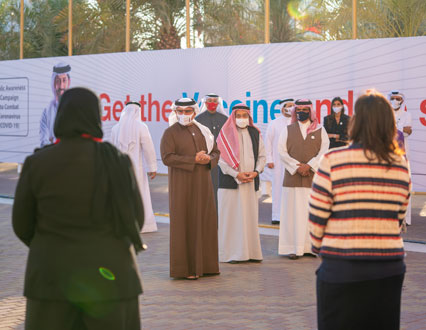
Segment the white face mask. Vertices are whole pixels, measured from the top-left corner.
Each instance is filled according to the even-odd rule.
[[[181,114],[177,114],[178,121],[181,125],[185,126],[189,125],[192,121],[192,114],[190,115]]]
[[[246,128],[249,124],[249,118],[236,118],[236,125],[240,128]]]
[[[395,100],[391,100],[392,107],[396,110],[400,108],[401,102],[397,100],[393,99]]]
[[[289,107],[283,108],[283,110],[284,114],[288,115],[292,115],[291,114],[294,109],[294,106]]]
[[[340,113],[338,112],[342,111],[343,107],[339,106],[333,106],[332,108],[335,113]]]

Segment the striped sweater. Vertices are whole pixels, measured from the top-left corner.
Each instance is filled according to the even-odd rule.
[[[309,204],[309,226],[313,252],[325,257],[352,259],[402,259],[404,255],[403,242],[400,235],[402,222],[405,216],[411,189],[411,183],[408,165],[404,157],[396,156],[398,160],[390,166],[377,161],[368,161],[360,145],[353,145],[332,150],[325,154],[313,181]]]

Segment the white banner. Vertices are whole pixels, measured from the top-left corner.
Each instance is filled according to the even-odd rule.
[[[223,96],[227,109],[240,102],[246,103],[253,109],[254,122],[265,132],[267,124],[280,111],[278,101],[284,98],[310,98],[317,109],[321,109],[321,118],[330,111],[330,100],[339,95],[347,104],[349,114],[352,114],[354,103],[358,95],[367,89],[374,88],[386,94],[391,90],[399,90],[405,94],[407,108],[413,119],[413,134],[409,137],[411,166],[415,191],[426,191],[426,154],[425,150],[426,132],[426,37],[291,43],[205,48],[201,49],[151,51],[52,58],[30,59],[0,62],[0,162],[21,162],[40,145],[40,121],[44,110],[50,106],[55,97],[52,82],[52,70],[60,61],[70,66],[70,87],[82,86],[90,88],[98,94],[102,103],[104,138],[109,138],[111,128],[117,121],[126,101],[132,100],[141,102],[143,119],[149,126],[156,148],[160,172],[167,172],[160,159],[159,146],[162,134],[166,127],[172,101],[182,96],[192,97],[199,101],[205,94],[213,92]]]

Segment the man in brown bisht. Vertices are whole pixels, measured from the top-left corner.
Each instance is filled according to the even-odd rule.
[[[210,174],[210,170],[217,165],[220,153],[217,147],[212,134],[208,128],[194,120],[200,109],[194,99],[182,98],[172,104],[174,123],[170,121],[170,127],[166,129],[162,137],[160,149],[163,162],[169,169],[170,242],[170,277],[178,278],[196,279],[200,276],[208,274],[219,274],[218,253],[217,218],[214,196],[214,192]]]

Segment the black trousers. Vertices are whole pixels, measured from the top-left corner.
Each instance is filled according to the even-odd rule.
[[[398,330],[400,327],[400,315],[401,293],[404,274],[401,275],[375,280],[345,283],[330,283],[321,281],[317,277],[317,308],[318,330]]]
[[[75,304],[63,301],[51,301],[45,300],[27,299],[25,330],[111,330],[140,330],[141,328],[138,297],[126,300],[122,300],[102,302],[81,303]]]

